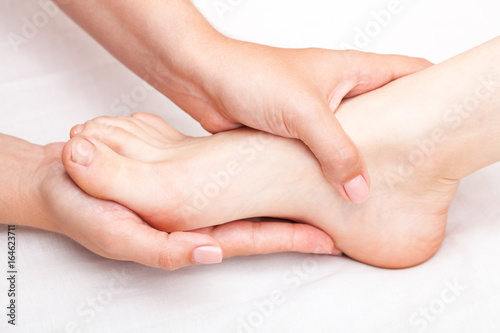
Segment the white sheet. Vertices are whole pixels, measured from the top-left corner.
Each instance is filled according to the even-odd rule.
[[[7,325],[6,264],[6,226],[0,229],[0,331],[17,332],[366,332],[500,332],[500,290],[498,257],[500,253],[500,165],[496,164],[476,173],[463,181],[450,211],[446,238],[436,256],[423,265],[406,270],[392,271],[374,268],[343,258],[294,254],[283,254],[229,259],[218,265],[188,268],[173,272],[166,272],[132,263],[116,262],[99,257],[64,236],[26,228],[17,228],[18,278],[18,324],[15,329]],[[213,24],[222,31],[237,38],[279,46],[340,48],[347,43],[366,51],[410,54],[438,62],[492,38],[500,31],[499,2],[490,0],[462,1],[400,0],[400,11],[378,30],[374,25],[369,40],[355,42],[356,32],[376,22],[373,14],[396,2],[388,0],[336,1],[197,0],[196,4]],[[116,114],[112,104],[121,94],[129,92],[142,82],[109,55],[79,28],[61,13],[54,14],[16,53],[9,39],[9,33],[20,34],[25,18],[31,21],[42,9],[38,0],[0,0],[0,132],[14,135],[39,144],[66,140],[71,126],[97,116]],[[158,93],[150,92],[134,111],[155,112],[186,134],[204,135],[202,128]],[[233,8],[219,15],[214,6],[220,2]],[[92,307],[95,298],[102,306]],[[492,138],[492,144],[498,144],[498,138]]]

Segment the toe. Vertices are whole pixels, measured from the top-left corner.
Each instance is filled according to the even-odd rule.
[[[90,195],[102,199],[115,201],[128,207],[142,216],[148,212],[154,212],[156,208],[150,194],[155,192],[155,196],[168,198],[166,191],[167,187],[160,181],[151,177],[153,165],[127,158],[118,154],[98,140],[89,137],[77,136],[66,143],[62,155],[62,161],[68,173],[77,185]]]
[[[140,126],[130,117],[115,117],[101,116],[85,123],[84,130],[88,128],[98,135],[97,139],[102,141],[101,137],[108,137],[117,128],[121,129],[142,140],[152,146],[159,148],[164,148],[167,143],[164,138],[160,140],[150,134]]]
[[[162,135],[166,137],[171,140],[178,141],[186,138],[186,136],[171,126],[160,117],[156,115],[147,113],[132,113],[132,118],[139,120],[145,124],[146,124]]]
[[[77,135],[81,133],[83,131],[84,127],[82,124],[78,124],[74,126],[73,126],[71,130],[70,131],[70,138],[72,138]]]
[[[152,162],[162,159],[164,156],[163,150],[154,146],[124,129],[120,127],[112,126],[102,126],[95,122],[88,122],[79,134],[83,136],[92,138],[102,143],[120,155],[145,162]]]
[[[153,114],[143,113],[135,113],[128,119],[139,126],[151,136],[162,142],[170,143],[174,141],[178,141],[186,137],[174,128],[169,125],[160,117]]]

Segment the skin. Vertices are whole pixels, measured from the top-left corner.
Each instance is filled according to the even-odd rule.
[[[328,181],[343,198],[355,202],[363,202],[369,195],[369,177],[363,157],[332,113],[344,97],[351,97],[379,87],[393,80],[430,66],[427,60],[393,55],[382,55],[352,51],[336,51],[321,49],[289,49],[272,47],[231,39],[217,32],[204,18],[189,0],[156,1],[152,0],[96,0],[78,1],[56,0],[61,9],[126,66],[148,82],[194,118],[209,132],[215,133],[236,128],[243,125],[285,137],[300,139],[309,147],[319,161]]]
[[[62,159],[68,173],[81,188],[93,196],[118,202],[130,208],[156,228],[169,231],[200,229],[196,232],[214,232],[213,225],[247,217],[269,216],[289,219],[313,225],[323,230],[333,238],[337,248],[352,258],[372,265],[389,268],[402,268],[419,264],[430,258],[438,249],[444,236],[448,208],[456,192],[460,179],[477,170],[500,160],[500,147],[495,140],[500,134],[500,37],[443,63],[396,81],[380,89],[343,102],[337,112],[338,119],[365,156],[370,173],[376,175],[372,184],[373,193],[367,201],[359,205],[346,201],[330,186],[313,154],[300,140],[288,139],[245,128],[217,134],[206,138],[187,138],[154,115],[136,114],[131,117],[102,117],[74,127],[71,140],[64,147]]]
[[[14,191],[0,190],[0,222],[38,228],[56,232],[66,235],[99,255],[118,260],[134,261],[145,265],[171,270],[200,263],[195,261],[193,253],[197,248],[204,247],[222,248],[226,256],[292,251],[311,253],[338,253],[330,237],[314,227],[307,225],[293,225],[289,223],[272,221],[271,223],[246,221],[239,221],[223,225],[204,233],[175,232],[171,233],[156,230],[146,223],[134,212],[114,202],[97,199],[88,195],[75,185],[66,172],[61,162],[62,143],[50,144],[46,146],[35,145],[14,137],[0,134],[0,181],[4,189],[15,189]],[[211,263],[221,261],[217,258]],[[216,233],[217,239],[213,238]]]
[[[212,133],[247,125],[284,136],[302,138],[320,159],[331,182],[344,198],[362,202],[369,193],[364,180],[369,181],[363,159],[331,113],[344,95],[351,96],[376,88],[391,80],[419,70],[430,64],[425,60],[399,56],[384,56],[348,51],[342,52],[316,49],[296,50],[275,48],[229,39],[215,31],[188,0],[146,1],[132,0],[78,1],[56,0],[58,6],[123,63],[176,103]],[[197,263],[214,263],[231,254],[244,255],[282,251],[338,254],[330,237],[312,226],[277,222],[265,224],[248,221],[231,223],[217,228],[218,241],[210,235],[197,233],[161,233],[149,227],[135,214],[125,207],[93,198],[85,194],[74,185],[63,171],[60,156],[62,145],[37,146],[9,136],[0,135],[0,178],[6,191],[0,192],[0,223],[11,223],[35,227],[62,233],[74,239],[96,253],[115,259],[136,261],[151,266],[173,269]],[[348,197],[344,189],[346,182],[361,190],[361,195]],[[305,127],[303,119],[314,117],[314,123]],[[354,183],[348,181],[360,174],[363,181]],[[276,89],[277,85],[286,82],[285,89]],[[241,76],[247,77],[245,86],[241,85]],[[268,84],[260,84],[265,74]],[[122,233],[116,234],[118,222]]]

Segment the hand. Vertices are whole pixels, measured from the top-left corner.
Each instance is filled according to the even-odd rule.
[[[298,138],[308,145],[321,164],[326,178],[344,198],[356,202],[363,202],[369,195],[369,178],[363,158],[354,144],[344,131],[333,114],[343,98],[350,97],[372,90],[398,78],[428,67],[432,64],[423,59],[392,55],[382,55],[352,51],[334,51],[322,49],[283,49],[226,39],[224,43],[219,43],[219,57],[212,56],[212,63],[208,63],[207,80],[196,87],[205,87],[205,91],[194,91],[191,96],[168,94],[174,101],[201,123],[206,130],[213,133],[227,130],[244,125],[285,137]]]
[[[214,227],[201,229],[197,232],[180,232],[168,233],[156,230],[144,222],[132,211],[114,202],[96,199],[88,195],[75,185],[66,172],[60,160],[63,144],[52,144],[45,147],[45,157],[37,170],[38,174],[33,179],[39,179],[38,194],[29,196],[37,198],[36,208],[38,221],[33,222],[35,227],[41,225],[46,229],[65,234],[90,250],[104,257],[120,260],[133,261],[150,266],[171,270],[195,264],[221,262],[223,253],[224,257],[290,251],[338,254],[330,237],[322,231],[309,225],[274,222],[262,222],[238,221]]]
[[[418,71],[430,65],[426,60],[399,56],[388,56],[351,51],[335,51],[320,49],[282,49],[230,39],[217,32],[204,18],[189,0],[156,1],[152,0],[131,0],[126,2],[115,0],[57,1],[64,11],[125,65],[147,81],[202,124],[204,128],[213,133],[228,130],[244,125],[285,137],[298,138],[308,145],[319,161],[327,179],[345,199],[360,203],[368,197],[370,183],[363,157],[332,114],[341,100],[374,89],[402,76]],[[100,16],[93,15],[98,7]]]

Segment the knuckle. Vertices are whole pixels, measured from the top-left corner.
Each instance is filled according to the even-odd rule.
[[[259,232],[260,228],[258,223],[253,223],[251,227],[251,232],[252,230],[250,241],[250,248],[251,248],[253,252],[257,252],[257,251],[259,247],[257,241],[257,235]]]
[[[306,136],[306,131],[310,130],[312,124],[322,121],[325,107],[325,102],[320,98],[311,93],[307,93],[297,96],[292,103],[293,107],[283,113],[281,120],[290,134],[291,136],[300,138]]]
[[[351,170],[357,168],[362,163],[362,158],[360,154],[354,146],[350,145],[334,151],[333,155],[331,159],[336,172],[338,172],[341,170]]]
[[[298,242],[298,234],[297,232],[298,224],[290,224],[289,228],[290,227],[291,228],[290,233],[290,239],[286,241],[282,248],[286,249],[288,251],[296,251],[296,249]]]
[[[161,243],[168,244],[158,251],[156,260],[155,261],[156,267],[162,268],[162,269],[170,271],[178,269],[182,266],[178,260],[174,260],[172,250],[169,245],[168,247],[170,234],[166,234],[162,237],[165,237],[165,240]]]

